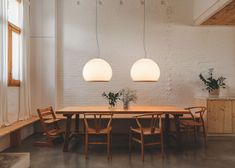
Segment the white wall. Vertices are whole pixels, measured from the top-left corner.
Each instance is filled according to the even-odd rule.
[[[207,69],[212,67],[216,69],[216,73],[225,76],[227,79],[228,89],[223,91],[222,95],[235,95],[235,29],[234,27],[196,27],[192,26],[193,20],[193,0],[172,0],[170,4],[172,9],[167,8],[166,5],[161,5],[161,0],[147,0],[147,31],[146,36],[148,55],[159,64],[161,71],[160,81],[156,83],[135,83],[131,81],[129,73],[131,67],[134,62],[143,56],[142,38],[143,8],[139,1],[133,0],[124,1],[124,5],[120,6],[118,0],[103,0],[103,5],[99,6],[99,34],[101,50],[101,57],[108,61],[111,65],[113,69],[113,77],[111,82],[107,83],[90,83],[84,82],[82,75],[82,69],[85,63],[96,56],[95,29],[95,0],[81,0],[78,6],[75,0],[58,0],[58,53],[57,57],[58,69],[57,74],[58,94],[57,98],[58,107],[69,105],[89,105],[106,104],[101,95],[103,91],[116,91],[122,88],[127,87],[138,90],[138,104],[149,104],[154,105],[161,104],[167,104],[183,106],[191,105],[195,98],[193,97],[207,95],[207,93],[202,91],[202,85],[198,77],[199,72],[207,72]],[[170,19],[167,17],[170,12]],[[169,20],[173,23],[168,24]]]
[[[56,61],[55,56],[56,52],[55,50],[56,42],[55,44],[56,38],[55,36],[56,32],[55,22],[56,18],[56,0],[30,0],[30,20],[31,28],[30,26],[31,32],[30,38],[31,44],[31,73],[32,105],[33,113],[36,113],[37,108],[46,106],[50,105],[55,106],[55,76],[56,78],[55,72],[56,66],[55,68]]]

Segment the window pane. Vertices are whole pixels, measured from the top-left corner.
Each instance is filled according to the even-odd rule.
[[[8,21],[19,27],[20,27],[20,3],[16,0],[8,0]]]
[[[14,80],[18,80],[20,79],[20,75],[19,73],[20,69],[19,64],[20,66],[20,35],[14,32],[12,32],[12,77]]]

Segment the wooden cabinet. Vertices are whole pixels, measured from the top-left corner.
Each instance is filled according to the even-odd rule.
[[[232,109],[233,109],[232,114],[232,118],[233,124],[232,122],[233,130],[234,135],[235,133],[235,100],[233,100],[232,103]]]
[[[207,102],[207,132],[210,134],[215,134],[219,133],[226,134],[230,134],[235,133],[235,99],[208,99]]]

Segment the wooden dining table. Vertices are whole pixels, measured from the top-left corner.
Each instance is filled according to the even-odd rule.
[[[56,114],[61,114],[66,117],[66,124],[65,137],[63,149],[64,152],[68,152],[69,144],[70,141],[72,136],[71,127],[72,116],[75,115],[75,124],[75,132],[79,133],[79,124],[80,116],[81,114],[90,113],[96,113],[94,112],[101,113],[99,112],[106,113],[112,113],[115,119],[115,115],[119,115],[126,116],[126,118],[130,118],[131,115],[134,115],[148,113],[156,113],[163,112],[161,113],[165,114],[164,129],[165,134],[164,135],[166,143],[168,143],[169,136],[170,130],[170,115],[174,116],[174,120],[176,131],[176,140],[179,148],[181,145],[181,137],[179,121],[179,117],[183,115],[184,114],[189,114],[189,111],[179,107],[173,106],[131,106],[128,110],[124,110],[123,108],[116,107],[118,108],[111,109],[107,106],[70,106],[60,109],[56,110]]]

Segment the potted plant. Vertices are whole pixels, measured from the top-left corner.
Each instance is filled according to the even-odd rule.
[[[104,91],[102,95],[105,99],[107,99],[109,104],[109,108],[112,109],[116,106],[117,100],[118,100],[120,95],[119,96],[119,92],[115,93],[111,92],[110,91],[107,95]]]
[[[123,107],[126,111],[129,107],[129,103],[131,102],[134,102],[135,103],[137,99],[136,90],[132,90],[128,88],[120,90],[119,95],[120,93],[120,99],[123,103]]]
[[[208,73],[208,77],[205,78],[201,73],[199,76],[199,77],[201,80],[206,86],[207,87],[205,89],[209,92],[209,96],[212,97],[217,97],[219,96],[220,88],[225,88],[225,84],[226,85],[224,82],[226,78],[222,76],[218,77],[220,78],[215,78],[213,75],[214,68],[210,68]]]

